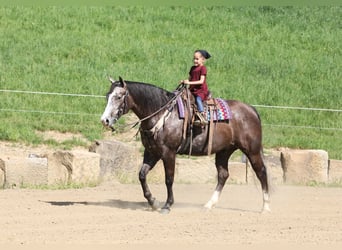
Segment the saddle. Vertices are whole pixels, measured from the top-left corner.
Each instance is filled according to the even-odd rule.
[[[203,101],[204,111],[204,117],[200,114],[195,103],[195,99],[188,89],[184,88],[182,92],[177,101],[179,116],[182,119],[184,119],[183,128],[183,141],[179,150],[180,152],[184,149],[190,147],[189,154],[191,156],[192,142],[192,138],[194,126],[197,127],[201,127],[201,129],[208,129],[208,155],[212,154],[211,153],[212,145],[212,141],[214,133],[216,126],[213,126],[218,122],[228,122],[232,117],[229,106],[228,106],[227,102],[222,99],[218,98],[214,98],[210,95],[206,101]]]

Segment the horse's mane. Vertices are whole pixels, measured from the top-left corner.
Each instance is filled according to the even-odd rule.
[[[134,98],[136,102],[140,102],[140,105],[144,106],[152,112],[160,108],[166,104],[171,98],[175,96],[175,94],[164,89],[148,83],[137,82],[129,81],[125,81],[130,94],[138,98]]]

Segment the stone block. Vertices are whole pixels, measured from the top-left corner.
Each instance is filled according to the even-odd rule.
[[[283,184],[284,182],[284,172],[281,166],[276,166],[269,164],[271,165],[267,165],[267,169],[268,179],[270,184],[277,184],[275,185]]]
[[[268,181],[270,185],[276,185],[283,184],[283,179],[284,175],[280,159],[280,153],[279,151],[271,150],[272,151],[265,152],[263,156],[265,166],[266,166],[267,171]],[[248,160],[247,175],[247,183],[251,184],[260,185],[260,182],[251,166],[249,161]]]
[[[284,180],[286,183],[297,184],[307,184],[311,182],[326,183],[328,180],[328,153],[323,150],[285,150],[281,152],[281,160],[284,173]]]
[[[48,169],[47,158],[33,157],[32,158],[28,157],[11,157],[6,159],[2,159],[0,164],[1,168],[4,172],[5,187],[19,187],[33,185],[44,185],[48,184],[47,181]]]
[[[139,169],[142,164],[143,158],[140,152],[134,147],[128,145],[119,141],[111,140],[112,141],[104,140],[96,140],[91,146],[89,150],[90,152],[94,152],[100,155],[100,178],[103,180],[107,180],[116,179],[123,183],[138,183],[138,175]]]
[[[5,168],[2,160],[0,158],[0,189],[5,187]]]
[[[100,171],[100,155],[95,153],[85,151],[77,150],[70,151],[57,151],[53,153],[48,155],[49,169],[48,174],[48,180],[49,184],[58,183],[69,183],[84,184],[95,183],[99,181]]]
[[[229,176],[228,183],[239,184],[246,184],[247,182],[247,178],[246,180],[247,174],[246,167],[246,163],[238,162],[229,162],[228,166],[229,172]],[[216,171],[216,168],[215,169]]]
[[[329,183],[337,183],[341,184],[342,182],[342,161],[340,160],[334,160],[330,159],[329,162],[329,168],[328,175]]]
[[[176,159],[176,163],[175,182],[180,183],[192,184],[203,183],[211,183],[216,182],[217,178],[217,173],[216,168],[213,161],[210,160],[210,156],[202,156],[197,158],[185,158],[179,157]],[[209,164],[203,164],[203,162],[207,162]]]
[[[272,151],[265,152],[264,159],[265,164],[267,168],[267,172],[270,185],[271,184],[283,184],[284,182],[284,173],[281,162],[280,157],[281,159],[281,153],[280,151],[270,150]]]
[[[66,185],[71,182],[72,168],[68,162],[70,162],[70,160],[64,160],[66,153],[65,151],[58,151],[50,153],[47,154],[48,164],[48,184],[51,185],[57,184]]]
[[[283,181],[284,175],[283,170],[281,166],[269,164],[265,163],[267,171],[267,175],[269,184],[272,185],[277,185],[282,184],[285,182]],[[260,182],[257,177],[254,171],[250,165],[250,163],[248,163],[247,174],[247,183],[250,184],[260,185]]]
[[[72,182],[79,183],[99,182],[100,168],[100,155],[95,153],[87,152],[79,150],[74,150],[70,152],[73,154],[72,169]]]

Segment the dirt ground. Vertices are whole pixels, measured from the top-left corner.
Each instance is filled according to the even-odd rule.
[[[125,247],[148,246],[149,249],[164,246],[186,246],[183,248],[210,249],[214,246],[223,247],[232,246],[245,247],[266,246],[266,248],[285,246],[297,247],[308,246],[312,249],[323,246],[327,249],[342,249],[342,188],[329,188],[279,185],[274,187],[271,196],[271,213],[264,214],[260,212],[262,205],[262,194],[258,185],[226,185],[216,208],[209,211],[204,210],[203,205],[207,202],[215,188],[215,184],[174,184],[175,203],[169,215],[163,215],[149,208],[142,194],[141,186],[132,184],[121,184],[117,182],[108,182],[94,188],[59,190],[12,189],[0,190],[0,249],[6,249],[2,246],[58,245],[76,246],[102,245]],[[26,155],[39,150],[0,142],[0,152],[5,155],[18,154]],[[166,190],[163,184],[153,184],[151,188],[152,194],[163,204],[166,198]],[[73,135],[50,133],[46,135],[67,139]],[[48,148],[40,148],[40,152]]]
[[[0,244],[16,244],[20,245],[39,244],[79,244],[83,245],[92,244],[126,245],[143,244],[162,245],[168,244],[195,245],[233,245],[245,246],[259,244],[293,244],[301,246],[317,245],[331,247],[342,246],[342,188],[327,188],[292,186],[276,186],[271,197],[271,213],[264,214],[260,213],[261,204],[261,190],[256,185],[232,185],[226,186],[221,196],[218,206],[210,211],[203,210],[203,205],[210,197],[214,188],[214,184],[178,184],[174,185],[175,197],[175,203],[169,215],[163,215],[156,211],[151,211],[143,198],[140,186],[115,183],[105,183],[98,187],[69,190],[46,190],[12,189],[0,190]],[[152,192],[158,200],[164,202],[166,194],[164,185],[151,185]]]

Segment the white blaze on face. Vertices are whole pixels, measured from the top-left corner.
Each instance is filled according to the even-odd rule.
[[[101,121],[103,122],[107,120],[111,123],[113,118],[111,116],[112,110],[114,105],[113,104],[114,95],[115,95],[114,91],[109,95],[106,107],[101,117]],[[108,125],[112,125],[113,124],[106,124]]]
[[[120,110],[124,105],[126,94],[126,89],[121,87],[115,87],[113,91],[108,97],[107,105],[103,114],[101,118],[102,123],[106,125],[107,126],[112,126],[119,118],[122,114],[122,109],[120,113]]]
[[[112,105],[112,101],[114,93],[113,91],[108,97],[107,104],[105,109],[102,115],[101,119],[108,116],[110,114],[110,110]]]

